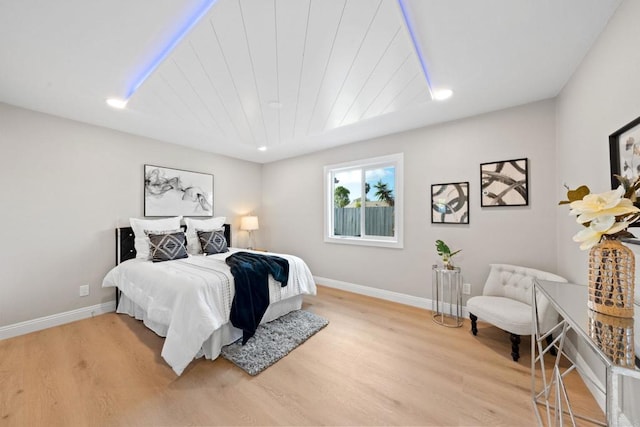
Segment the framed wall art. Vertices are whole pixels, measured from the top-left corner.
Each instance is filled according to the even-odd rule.
[[[167,216],[177,216],[208,217],[213,216],[213,175],[151,165],[144,165],[144,215],[148,217]]]
[[[613,133],[609,137],[610,164],[611,176],[611,188],[616,189],[620,184],[615,175],[623,176],[633,182],[640,174],[640,116]],[[640,223],[636,222],[629,225],[632,227],[640,227]]]
[[[458,183],[431,184],[431,223],[460,224],[469,224],[469,182],[460,182]]]
[[[640,116],[609,136],[611,179],[612,190],[617,188],[620,184],[614,175],[619,175],[628,178],[633,181],[640,175]]]
[[[512,206],[528,206],[528,158],[517,159],[480,164],[481,182],[481,207],[487,207]]]

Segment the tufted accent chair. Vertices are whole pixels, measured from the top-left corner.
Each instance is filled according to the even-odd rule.
[[[473,335],[477,335],[477,319],[482,320],[510,333],[512,346],[511,356],[515,362],[519,359],[520,335],[531,335],[532,329],[532,294],[531,287],[534,279],[562,282],[567,282],[567,280],[557,275],[535,269],[505,264],[491,264],[491,269],[485,284],[482,296],[471,297],[466,304],[471,320],[471,328]],[[538,294],[537,299],[538,313],[541,331],[545,333],[558,323],[558,314],[545,297]],[[549,341],[553,338],[548,336]]]

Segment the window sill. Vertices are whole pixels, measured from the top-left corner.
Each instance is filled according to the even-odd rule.
[[[330,243],[352,245],[363,246],[382,247],[398,249],[402,249],[404,244],[400,241],[392,240],[386,240],[366,239],[346,237],[331,237],[325,236],[324,243]]]

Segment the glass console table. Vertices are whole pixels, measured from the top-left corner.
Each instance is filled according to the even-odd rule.
[[[567,417],[575,427],[577,418],[597,425],[620,426],[640,426],[640,372],[638,359],[634,353],[634,343],[640,340],[639,327],[634,328],[633,319],[625,319],[597,313],[587,308],[588,288],[582,285],[536,280],[533,287],[534,295],[544,295],[560,315],[562,321],[550,331],[544,334],[539,331],[537,320],[537,304],[544,304],[532,297],[533,337],[531,341],[531,384],[533,404],[539,425],[563,425]],[[606,421],[592,419],[573,412],[568,392],[562,379],[574,369],[580,373],[583,380],[590,383],[600,396],[604,393]],[[605,388],[582,369],[583,363],[575,364],[578,354],[582,360],[597,361],[596,368],[604,369]],[[551,374],[545,369],[544,355],[554,348],[558,350]],[[563,367],[559,362],[563,355],[569,362],[569,367]],[[553,333],[554,340],[547,345],[546,338]],[[536,370],[540,370],[541,376],[536,379]],[[636,305],[636,317],[640,316]],[[572,346],[574,351],[568,351]]]
[[[459,268],[448,269],[439,267],[435,264],[432,268],[432,315],[433,321],[441,325],[449,327],[459,327],[463,325],[462,306],[462,277]]]

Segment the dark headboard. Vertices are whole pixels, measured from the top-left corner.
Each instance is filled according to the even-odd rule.
[[[134,235],[132,227],[123,227],[121,228],[116,228],[116,265],[130,259],[135,258],[136,254],[134,243]],[[230,224],[224,224],[224,234],[227,241],[227,245],[231,247],[231,231]],[[186,226],[182,224],[181,229],[186,231]]]

